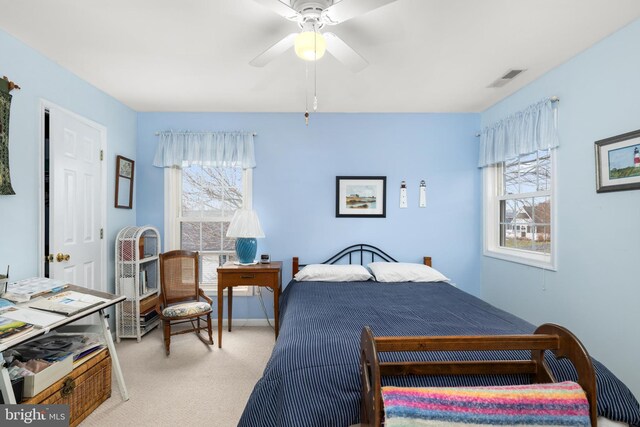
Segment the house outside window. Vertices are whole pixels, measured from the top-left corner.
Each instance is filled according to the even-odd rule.
[[[165,178],[165,225],[165,250],[180,249],[200,252],[200,286],[209,293],[215,293],[217,286],[217,270],[221,257],[229,261],[235,261],[235,239],[226,237],[226,233],[234,213],[244,205],[251,206],[251,191],[252,169],[222,168],[192,165],[184,168],[167,168]],[[235,287],[234,295],[251,295],[251,287]]]
[[[554,191],[555,159],[550,149],[518,156],[484,169],[484,187],[484,255],[549,269],[556,269],[556,233]]]

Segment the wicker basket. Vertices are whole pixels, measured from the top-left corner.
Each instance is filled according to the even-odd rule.
[[[105,348],[95,356],[74,369],[69,375],[55,383],[34,397],[22,402],[24,404],[68,404],[70,408],[70,426],[75,427],[103,402],[111,396],[111,357]]]

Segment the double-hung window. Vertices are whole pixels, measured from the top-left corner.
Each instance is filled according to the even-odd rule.
[[[554,150],[546,149],[508,159],[484,169],[485,186],[484,191],[484,255],[549,269],[556,269],[555,257],[556,245],[555,232],[556,228],[554,194],[555,165]]]
[[[235,261],[235,239],[226,237],[227,230],[235,211],[245,206],[251,206],[252,169],[246,169],[192,165],[184,168],[167,168],[165,178],[165,225],[166,241],[165,246],[167,250],[176,249],[199,251],[201,256],[200,273],[200,286],[207,291],[215,291],[217,284],[217,270],[220,260]],[[235,295],[249,294],[250,288],[237,287],[234,291]]]

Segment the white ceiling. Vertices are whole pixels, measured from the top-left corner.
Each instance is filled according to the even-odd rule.
[[[0,27],[74,73],[137,111],[288,112],[305,110],[305,90],[313,88],[313,78],[305,84],[305,63],[290,50],[263,68],[252,67],[247,62],[289,33],[296,31],[297,26],[251,0],[0,0]],[[481,111],[640,16],[640,0],[399,0],[362,16],[350,20],[330,29],[368,60],[370,66],[356,75],[328,54],[317,63],[318,112],[474,112]],[[511,68],[527,68],[525,72],[503,88],[486,87]]]

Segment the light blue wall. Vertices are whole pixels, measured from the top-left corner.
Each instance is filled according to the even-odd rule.
[[[138,224],[153,224],[163,229],[163,170],[151,165],[158,139],[153,133],[162,130],[245,130],[258,132],[255,140],[257,168],[254,173],[254,205],[267,238],[259,240],[259,252],[271,253],[272,259],[285,261],[284,285],[291,279],[291,257],[300,256],[302,262],[320,262],[349,244],[371,243],[403,261],[420,262],[423,255],[433,256],[434,266],[450,276],[462,289],[479,295],[480,197],[480,174],[476,167],[478,146],[474,135],[479,128],[479,114],[312,114],[309,127],[305,127],[302,113],[236,114],[230,113],[142,113],[138,116],[138,141],[137,164]],[[387,219],[335,218],[335,180],[338,175],[387,175]],[[234,303],[234,318],[259,318],[263,316],[256,298],[238,298],[240,303]],[[407,180],[410,208],[399,209],[399,187],[402,179]],[[428,208],[418,208],[418,186],[421,178],[427,181]],[[272,311],[272,303],[267,302],[268,310]]]
[[[6,33],[0,30],[0,75],[5,75],[21,86],[22,90],[13,93],[10,122],[10,162],[12,182],[16,195],[0,197],[0,271],[4,271],[7,264],[11,264],[11,277],[16,280],[37,275],[39,266],[43,255],[37,252],[38,242],[39,176],[40,138],[39,105],[41,98],[105,126],[107,130],[107,148],[104,165],[107,169],[107,219],[108,289],[113,290],[114,265],[113,244],[118,230],[123,226],[135,224],[135,210],[113,209],[113,199],[115,172],[115,157],[117,153],[133,159],[136,154],[136,113],[117,101]]]
[[[640,190],[599,194],[595,192],[594,141],[635,130],[640,129],[640,20],[630,25],[557,68],[482,114],[483,125],[489,124],[546,96],[559,95],[559,126],[561,145],[557,151],[558,165],[558,233],[559,267],[556,273],[486,257],[482,261],[482,295],[487,301],[535,323],[554,322],[567,326],[583,341],[589,351],[623,379],[636,396],[640,396],[640,373],[637,362],[640,351],[640,308]]]

